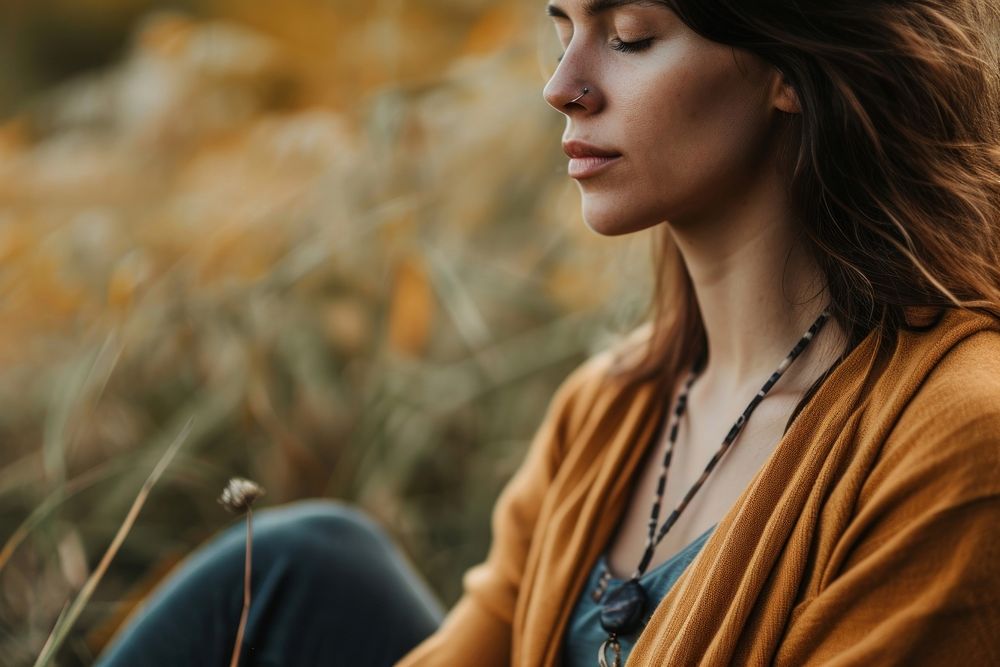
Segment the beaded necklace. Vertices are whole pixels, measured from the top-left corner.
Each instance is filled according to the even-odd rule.
[[[819,316],[800,339],[739,416],[726,436],[720,448],[712,457],[701,475],[694,483],[665,521],[657,534],[656,529],[680,419],[686,407],[688,392],[703,368],[699,360],[695,362],[684,383],[676,401],[666,449],[649,522],[649,531],[644,554],[632,577],[605,595],[600,614],[600,623],[610,636],[599,647],[598,658],[599,667],[609,667],[606,655],[609,647],[615,652],[611,667],[621,667],[621,648],[617,637],[630,635],[638,626],[643,618],[648,599],[647,593],[639,581],[649,565],[656,547],[674,524],[741,431],[750,415],[793,361],[797,358],[830,316],[828,307]]]

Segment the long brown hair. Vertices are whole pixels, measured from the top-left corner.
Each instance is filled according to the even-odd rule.
[[[880,348],[908,323],[909,307],[965,307],[1000,316],[1000,7],[997,0],[760,0],[658,0],[671,8],[693,31],[710,40],[753,52],[777,68],[798,93],[802,113],[786,115],[780,157],[805,244],[824,272],[832,301],[831,314],[847,334],[849,349],[874,330]],[[691,280],[669,230],[662,224],[653,231],[655,287],[640,355],[615,371],[626,382],[673,377],[705,350],[707,343]]]

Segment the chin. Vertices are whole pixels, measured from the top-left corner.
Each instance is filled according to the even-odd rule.
[[[585,224],[594,232],[603,236],[614,237],[638,232],[654,226],[662,222],[662,218],[654,215],[645,215],[638,211],[631,210],[626,207],[612,203],[597,202],[585,196],[583,201],[582,214]]]

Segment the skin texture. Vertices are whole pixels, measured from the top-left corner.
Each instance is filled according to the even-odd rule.
[[[552,0],[549,10],[556,32],[565,53],[543,91],[545,101],[567,118],[563,140],[578,139],[623,156],[596,176],[578,179],[584,221],[593,232],[607,236],[631,234],[666,223],[690,272],[706,330],[709,348],[707,367],[691,389],[687,414],[682,421],[661,518],[666,516],[720,445],[734,420],[830,300],[817,264],[796,241],[799,227],[787,195],[787,178],[778,171],[777,148],[790,116],[800,111],[796,93],[777,69],[753,54],[707,40],[690,30],[668,7],[655,3],[634,3],[590,17],[584,10],[584,0]],[[846,336],[831,318],[756,409],[734,445],[667,537],[659,545],[651,567],[655,567],[721,518],[773,450],[796,403],[810,385],[843,352]],[[666,438],[652,452],[609,561],[619,575],[631,572],[642,553],[650,505]],[[615,50],[619,42],[640,43],[651,40],[642,50],[631,53]],[[591,91],[574,103],[585,85]]]
[[[623,155],[612,167],[593,177],[578,180],[585,223],[596,233],[609,236],[634,233],[667,223],[691,274],[709,339],[709,360],[699,385],[758,388],[827,303],[823,281],[814,261],[794,242],[798,229],[786,193],[787,183],[776,167],[775,148],[786,115],[800,111],[795,93],[777,70],[752,54],[706,40],[689,29],[669,8],[659,4],[630,4],[593,17],[584,15],[583,0],[553,0],[553,6],[569,17],[552,18],[565,53],[543,92],[547,102],[567,118],[563,139],[580,139]],[[615,51],[616,41],[633,42],[653,40],[638,54]],[[829,321],[814,343],[837,327]],[[585,85],[591,92],[574,103]],[[786,255],[789,263],[781,281]]]

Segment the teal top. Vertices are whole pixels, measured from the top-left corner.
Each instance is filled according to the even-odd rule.
[[[593,596],[607,567],[606,553],[601,553],[583,589],[571,615],[564,640],[563,655],[563,667],[596,667],[598,663],[598,650],[609,634],[601,627],[599,618],[601,609],[600,604]],[[649,596],[649,603],[644,613],[641,628],[630,636],[619,637],[622,664],[624,664],[641,630],[648,622],[658,604],[687,567],[695,558],[716,526],[712,526],[671,558],[641,576],[639,581]],[[626,580],[610,577],[601,598]],[[607,652],[609,664],[614,652],[609,648]]]

